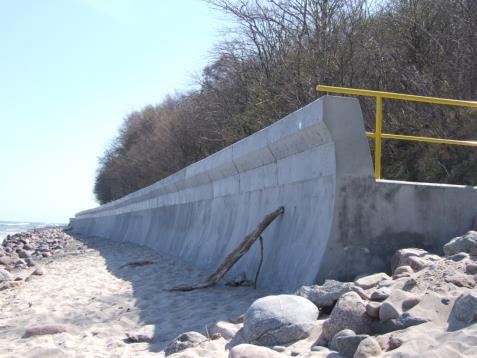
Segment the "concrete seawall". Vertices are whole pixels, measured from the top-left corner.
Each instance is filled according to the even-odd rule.
[[[401,247],[418,246],[438,251],[444,242],[468,229],[477,213],[477,189],[468,187],[377,181],[372,178],[373,167],[359,103],[356,99],[326,96],[291,114],[270,126],[148,187],[100,207],[78,213],[71,222],[74,232],[122,241],[130,241],[182,259],[211,272],[235,246],[256,226],[263,216],[283,205],[286,212],[268,228],[264,235],[264,260],[258,285],[275,291],[291,291],[305,283],[320,282],[327,278],[349,279],[360,273],[386,269],[385,263],[394,250]],[[231,274],[244,272],[253,279],[259,260],[258,244],[234,266]]]

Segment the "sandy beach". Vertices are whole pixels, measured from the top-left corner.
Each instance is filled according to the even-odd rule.
[[[206,274],[178,260],[155,253],[148,249],[128,244],[99,239],[79,238],[77,250],[59,258],[51,259],[42,264],[45,274],[41,276],[35,276],[18,287],[0,292],[0,344],[2,357],[135,357],[164,356],[160,352],[169,340],[186,331],[198,331],[207,336],[207,325],[222,320],[235,318],[244,313],[252,302],[266,293],[247,287],[217,287],[189,292],[166,292],[162,289],[180,284],[197,283],[205,278]],[[51,335],[44,335],[22,338],[28,327],[45,324],[59,324],[67,326],[67,332]],[[130,332],[143,332],[152,336],[151,343],[125,343],[126,334]],[[123,265],[137,260],[151,260],[152,264],[136,267]],[[216,341],[218,347],[217,356],[227,356],[220,341]],[[20,273],[25,278],[33,268]]]
[[[414,247],[398,250],[392,258],[393,275],[389,276],[384,272],[358,277],[352,282],[327,281],[322,285],[304,286],[294,294],[276,295],[247,286],[229,287],[222,280],[217,286],[188,292],[171,292],[164,289],[203,282],[208,275],[176,258],[165,256],[144,247],[99,238],[72,236],[58,228],[17,234],[1,246],[0,267],[0,357],[162,357],[183,358],[206,357],[251,358],[294,356],[310,358],[423,357],[477,357],[477,334],[477,255],[477,232],[472,231],[454,239],[444,246],[445,258]]]

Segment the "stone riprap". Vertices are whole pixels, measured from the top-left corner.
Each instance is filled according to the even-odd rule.
[[[285,206],[285,213],[268,228],[263,235],[265,250],[258,286],[278,292],[290,292],[305,284],[323,283],[325,279],[349,280],[361,273],[386,271],[389,257],[395,250],[405,247],[419,247],[440,252],[448,239],[469,228],[477,211],[477,191],[472,187],[422,184],[374,180],[372,160],[359,103],[356,99],[330,96],[325,96],[256,133],[152,185],[105,205],[78,213],[71,221],[73,232],[121,241],[128,241],[149,247],[166,254],[179,257],[201,269],[213,271],[229,252],[241,242],[245,235],[254,229],[263,216],[281,206]],[[230,274],[234,276],[244,271],[247,279],[253,279],[260,260],[259,245],[255,246],[236,264]],[[414,258],[414,264],[419,264],[419,258]]]

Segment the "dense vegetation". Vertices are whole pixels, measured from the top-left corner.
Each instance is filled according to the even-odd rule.
[[[477,98],[477,0],[388,0],[384,1],[356,0],[211,0],[211,5],[234,18],[233,35],[229,35],[217,48],[215,61],[205,68],[199,80],[199,89],[167,98],[160,104],[127,115],[117,138],[100,160],[94,191],[99,202],[105,203],[148,185],[254,132],[317,98],[315,84],[322,84],[381,90],[469,100]],[[477,150],[439,145],[385,141],[383,176],[390,179],[459,183],[477,185]],[[385,105],[385,132],[475,140],[477,127],[477,111],[432,105],[414,104],[386,100]],[[367,128],[373,128],[374,104],[371,100],[361,99]]]

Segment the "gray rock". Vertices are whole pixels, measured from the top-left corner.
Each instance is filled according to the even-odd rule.
[[[329,346],[330,349],[333,350],[338,351],[337,346],[337,342],[338,338],[356,336],[356,334],[353,330],[349,329],[345,329],[336,333],[331,340]]]
[[[476,283],[473,278],[468,276],[469,275],[461,274],[458,273],[446,278],[445,281],[453,284],[458,287],[464,287],[471,288],[475,287]]]
[[[472,275],[477,274],[477,263],[470,263],[466,265],[465,273]]]
[[[44,272],[43,268],[39,267],[37,267],[32,273],[32,275],[37,275],[39,276],[44,275],[45,272]]]
[[[447,257],[448,260],[451,260],[455,262],[459,262],[469,258],[469,254],[464,252],[459,252],[459,253]]]
[[[403,341],[399,338],[394,336],[390,336],[388,342],[388,350],[393,350],[399,348],[403,343]]]
[[[360,358],[375,357],[381,355],[382,351],[380,346],[376,339],[372,337],[367,337],[367,338],[361,341],[354,354],[353,358]]]
[[[402,308],[405,312],[406,311],[412,308],[418,304],[420,303],[420,298],[416,296],[411,296],[407,298],[402,302]]]
[[[416,248],[409,248],[405,249],[401,249],[395,252],[391,259],[391,267],[393,272],[398,266],[409,266],[415,271],[419,271],[436,261],[441,259],[439,256],[431,254],[425,250]]]
[[[7,290],[5,289],[10,289],[18,287],[21,283],[21,281],[7,281],[0,285],[0,291]]]
[[[381,306],[379,312],[379,317],[380,321],[387,321],[393,319],[399,318],[401,313],[399,311],[391,302],[387,301],[386,301],[381,304]]]
[[[23,338],[28,338],[33,336],[44,335],[49,335],[66,332],[67,331],[67,327],[63,325],[59,324],[47,324],[43,325],[38,325],[27,328],[23,336]]]
[[[371,317],[372,318],[378,319],[379,318],[379,314],[381,303],[377,302],[368,302],[365,307],[367,315]]]
[[[325,352],[329,351],[329,349],[325,347],[316,345],[315,345],[311,347],[311,351],[314,352]]]
[[[277,352],[280,352],[281,353],[286,351],[287,349],[286,347],[282,346],[273,346],[272,349]]]
[[[372,319],[367,315],[364,302],[356,292],[350,292],[343,295],[338,301],[328,319],[323,324],[322,333],[325,339],[329,340],[338,332],[344,329],[350,329],[358,334],[369,333],[371,329]]]
[[[450,256],[462,252],[467,253],[471,255],[477,255],[477,231],[470,231],[461,237],[457,237],[453,239],[448,243],[444,245],[443,249],[446,256]]]
[[[25,261],[28,267],[32,267],[36,265],[35,262],[31,259],[33,258],[28,257],[30,258],[26,258]]]
[[[225,339],[228,340],[232,339],[238,331],[240,327],[232,323],[223,321],[218,321],[207,328],[209,334],[218,334]]]
[[[352,289],[352,291],[356,293],[360,296],[361,299],[366,300],[370,300],[370,298],[369,296],[364,289],[358,286],[354,286],[353,284]],[[383,280],[382,282],[384,282]]]
[[[130,332],[126,333],[126,340],[124,340],[128,343],[136,343],[147,342],[151,342],[152,338],[152,335],[146,334],[139,332]]]
[[[410,275],[414,273],[414,271],[411,266],[407,265],[403,265],[396,268],[393,273],[393,277],[395,275],[408,274]]]
[[[269,346],[286,344],[292,342],[308,337],[312,330],[315,324],[319,314],[318,309],[312,302],[305,298],[293,295],[277,295],[273,296],[268,296],[258,299],[250,306],[245,315],[243,330],[243,336],[246,342],[256,344]]]
[[[392,319],[385,322],[380,322],[373,326],[373,333],[378,334],[384,334],[398,330],[404,329],[413,326],[425,323],[430,320],[427,319],[416,317],[408,312],[404,312],[398,319]]]
[[[404,284],[402,288],[405,291],[410,291],[417,286],[417,281],[413,278],[409,278]]]
[[[371,275],[360,278],[354,281],[355,284],[360,287],[364,289],[368,289],[376,286],[381,281],[392,279],[385,273],[377,273]]]
[[[32,245],[28,244],[25,244],[23,247],[24,250],[33,251],[35,249]]]
[[[187,332],[181,334],[167,344],[164,350],[166,356],[198,345],[203,342],[207,340],[207,338],[198,332],[191,331]]]
[[[12,281],[14,278],[9,272],[4,269],[0,268],[0,283],[3,282]]]
[[[249,344],[241,344],[232,348],[229,353],[229,358],[278,358],[283,357],[281,354],[271,349],[264,347],[257,346]]]
[[[9,266],[12,264],[12,260],[9,257],[3,256],[1,257],[0,258],[0,265],[5,266]]]
[[[334,280],[326,280],[323,285],[302,286],[295,294],[306,298],[312,302],[320,308],[333,306],[340,297],[345,293],[351,291],[352,283],[336,281]]]
[[[454,306],[452,310],[452,315],[458,320],[465,323],[469,324],[473,322],[477,319],[477,292],[473,291],[462,295],[455,301]]]
[[[346,329],[337,333],[333,338],[330,343],[329,348],[340,353],[344,357],[352,357],[361,341],[368,337],[368,335],[356,335],[352,330]]]
[[[391,291],[390,288],[386,287],[382,287],[374,291],[371,295],[371,300],[376,301],[383,301],[389,297]]]
[[[28,251],[24,250],[20,250],[18,253],[18,256],[21,258],[27,258],[31,256],[31,253]]]

